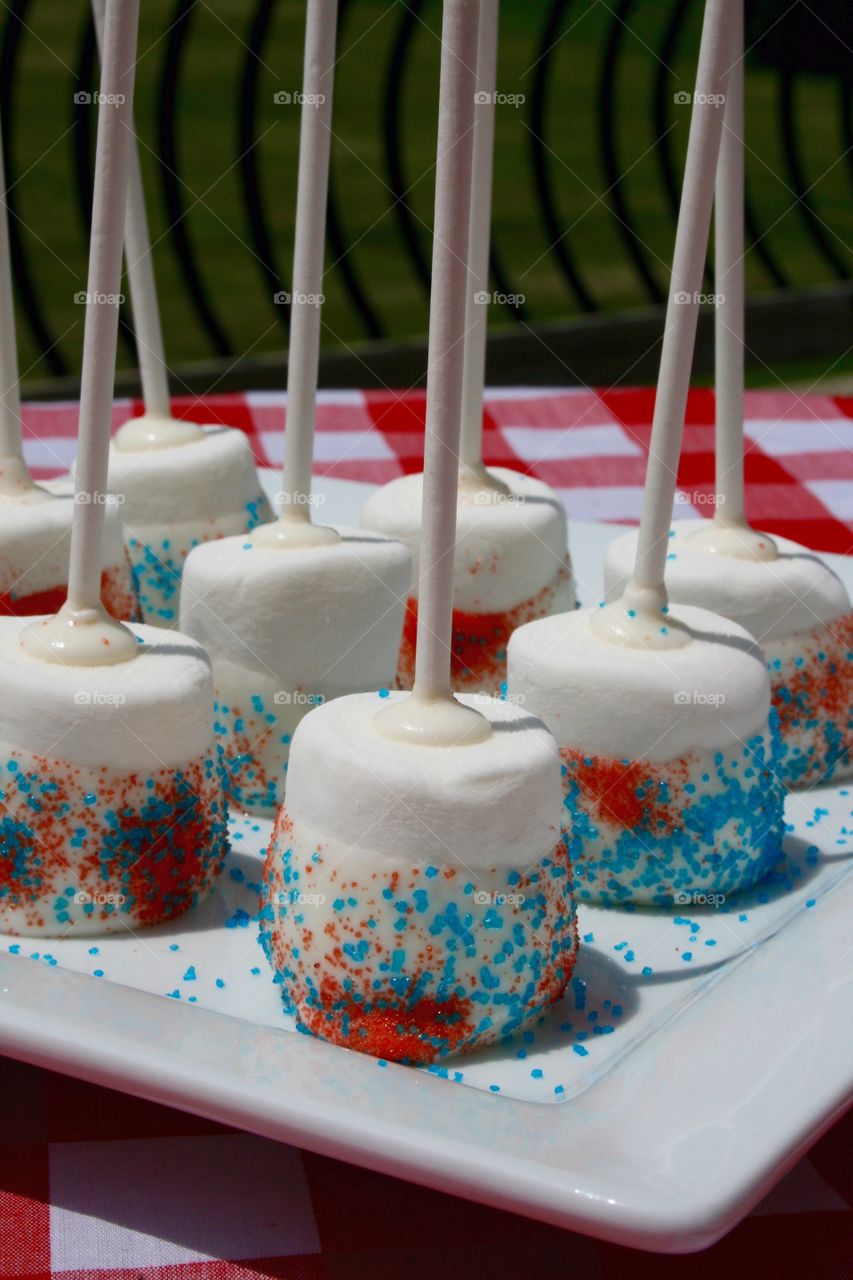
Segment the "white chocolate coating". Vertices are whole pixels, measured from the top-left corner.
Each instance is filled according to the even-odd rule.
[[[566,561],[567,529],[564,508],[551,489],[540,481],[505,468],[489,468],[489,473],[503,484],[496,490],[460,486],[454,570],[454,609],[479,613],[493,613],[511,609],[551,585]],[[416,596],[423,487],[423,474],[411,474],[391,481],[368,498],[362,516],[362,525],[407,543],[413,557]]]
[[[75,503],[71,494],[58,496],[54,495],[38,501],[0,500],[0,595],[12,594],[17,598],[67,586],[70,548],[70,533]],[[120,569],[130,590],[130,576],[125,554],[120,506],[115,501],[106,500],[102,559],[104,568]]]
[[[280,689],[303,689],[329,697],[392,680],[410,572],[410,559],[402,544],[354,529],[340,528],[341,541],[315,547],[279,548],[260,545],[251,533],[204,544],[191,551],[185,565],[180,627],[197,639],[214,658],[242,668],[248,677],[273,678]]]
[[[119,448],[114,441],[110,451],[109,489],[123,497],[123,514],[125,522],[130,528],[204,522],[212,518],[243,513],[246,503],[257,500],[260,486],[247,438],[241,430],[209,425],[200,440],[171,447],[152,447],[137,451]]]
[[[205,755],[212,743],[212,686],[209,662],[202,648],[188,637],[134,624],[131,629],[142,641],[138,655],[129,662],[115,665],[70,667],[41,661],[26,654],[19,645],[20,632],[33,621],[29,618],[0,618],[0,704],[3,708],[2,739],[4,745],[82,766],[108,765],[114,769],[147,771],[178,765]]]
[[[215,732],[224,751],[228,791],[234,807],[273,816],[283,799],[290,740],[301,718],[317,703],[345,694],[393,685],[410,574],[410,557],[404,545],[361,530],[340,528],[340,540],[325,544],[289,547],[270,545],[260,532],[199,545],[186,559],[182,592],[181,627],[201,643],[212,657],[216,708]]]
[[[542,723],[514,705],[477,695],[462,695],[460,701],[486,715],[494,730],[484,741],[459,747],[436,747],[393,740],[376,729],[373,718],[380,708],[406,695],[394,692],[383,698],[374,693],[343,697],[313,710],[301,722],[295,735],[288,776],[287,810],[294,822],[320,832],[326,840],[343,842],[348,849],[369,850],[374,858],[426,861],[484,870],[511,867],[525,868],[553,851],[560,829],[560,769],[556,745]]]
[[[786,538],[773,537],[779,553],[775,559],[762,560],[710,553],[692,535],[705,528],[692,519],[673,522],[666,571],[667,590],[673,603],[705,608],[735,621],[763,644],[811,630],[820,622],[829,622],[849,612],[851,605],[844,585],[814,552]],[[607,549],[605,560],[605,594],[608,601],[617,599],[631,575],[638,534],[633,530],[615,538]]]
[[[110,454],[109,488],[122,498],[126,541],[144,620],[166,628],[178,626],[181,576],[185,559],[194,545],[244,532],[272,515],[262,491],[246,436],[238,429],[205,427],[199,439],[169,447],[159,444],[136,452],[113,443]]]
[[[596,611],[587,609],[534,621],[514,631],[508,649],[508,686],[510,698],[517,699],[526,712],[543,719],[560,745],[615,759],[665,761],[685,756],[694,749],[725,749],[765,729],[770,706],[770,683],[763,656],[753,638],[741,627],[708,611],[679,605],[660,621],[665,626],[669,617],[689,629],[691,641],[682,647],[660,650],[604,642],[591,624]]]

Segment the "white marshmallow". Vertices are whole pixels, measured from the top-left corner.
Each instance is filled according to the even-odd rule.
[[[178,765],[206,751],[212,739],[212,691],[209,661],[200,645],[182,634],[164,638],[161,629],[131,624],[132,632],[143,641],[138,656],[130,662],[104,666],[69,666],[43,662],[28,655],[18,644],[18,635],[32,619],[0,618],[0,705],[3,709],[1,740],[46,758],[60,752],[62,759],[85,767],[107,764],[124,771]]]
[[[371,693],[340,698],[316,709],[302,721],[295,736],[288,778],[287,809],[293,819],[320,830],[327,839],[344,841],[348,847],[370,849],[377,858],[397,857],[451,863],[474,870],[525,866],[552,851],[560,826],[559,765],[554,741],[541,722],[508,703],[478,695],[460,695],[460,701],[484,714],[495,727],[487,740],[453,749],[392,740],[374,727],[373,718],[379,709],[406,696],[392,692],[385,699]]]
[[[489,472],[506,486],[509,493],[493,493],[488,490],[460,488],[454,569],[454,608],[462,612],[497,613],[514,608],[552,585],[567,561],[567,528],[564,508],[547,484],[506,468],[489,468]],[[364,526],[405,542],[412,553],[416,596],[424,475],[414,474],[397,478],[374,493],[365,504],[362,519]],[[573,600],[557,607],[572,607]]]
[[[203,544],[192,551],[185,564],[180,627],[206,647],[213,661],[217,735],[225,752],[229,792],[235,806],[263,813],[275,813],[283,797],[290,738],[304,714],[320,701],[393,684],[407,592],[410,584],[410,557],[404,545],[361,530],[340,528],[340,542],[312,546],[284,548],[265,546],[250,534]]]
[[[200,439],[173,447],[153,447],[143,451],[124,450],[114,440],[110,452],[109,483],[111,491],[120,496],[128,548],[145,621],[172,628],[178,625],[180,576],[186,556],[194,546],[213,539],[239,534],[270,518],[270,508],[261,488],[247,438],[241,430],[208,426]]]
[[[16,611],[26,609],[26,597],[67,588],[71,529],[74,507],[73,495],[68,494],[25,501],[18,501],[0,498],[0,597],[11,597]],[[106,602],[109,608],[123,606],[120,611],[123,617],[135,615],[135,603],[129,565],[125,551],[119,506],[114,500],[106,500],[105,505],[103,552],[104,583]]]
[[[752,560],[709,552],[689,536],[701,528],[694,519],[673,522],[666,568],[667,591],[672,602],[708,609],[733,620],[755,637],[761,645],[813,629],[819,622],[829,622],[849,612],[851,606],[846,590],[838,577],[813,552],[789,539],[774,537],[779,556],[769,560]],[[632,574],[638,535],[634,529],[615,538],[607,548],[605,559],[605,594],[608,601],[618,599]]]
[[[556,747],[543,725],[508,704],[474,695],[461,698],[488,718],[494,729],[486,739],[463,746],[437,747],[391,739],[373,725],[377,711],[403,695],[345,697],[316,709],[302,721],[295,735],[288,790],[268,851],[264,878],[261,939],[281,985],[285,1005],[304,1028],[340,1044],[391,1059],[426,1062],[493,1042],[540,1016],[564,991],[575,963],[577,929],[569,863],[560,833],[560,781]]]
[[[560,745],[618,759],[664,761],[683,756],[695,748],[725,749],[765,729],[770,705],[769,680],[761,650],[745,629],[705,610],[680,605],[671,609],[669,620],[687,626],[692,638],[684,647],[669,649],[645,648],[605,643],[590,624],[596,610],[581,610],[532,622],[515,631],[509,643],[508,689],[530,715],[542,717]]]

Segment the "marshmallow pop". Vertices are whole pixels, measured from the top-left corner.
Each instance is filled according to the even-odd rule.
[[[814,553],[794,542],[751,529],[744,515],[743,450],[743,322],[743,18],[742,3],[736,0],[739,51],[729,79],[716,188],[715,257],[717,303],[716,318],[716,500],[714,520],[697,528],[695,521],[678,521],[671,527],[666,581],[672,602],[707,607],[734,620],[751,632],[763,647],[770,674],[773,703],[780,719],[784,751],[781,773],[790,787],[843,779],[853,773],[853,614],[844,584]],[[605,565],[607,599],[617,598],[624,588],[636,548],[636,533],[618,537],[608,549]]]
[[[50,936],[116,931],[166,920],[187,909],[207,892],[227,852],[226,809],[218,774],[212,728],[212,686],[207,658],[194,641],[144,626],[129,628],[108,616],[99,599],[104,506],[96,500],[105,490],[118,315],[116,307],[95,300],[119,291],[138,0],[108,0],[101,85],[107,103],[99,112],[80,414],[80,440],[67,601],[53,617],[0,619],[0,799],[0,928],[7,932]]]
[[[246,534],[197,547],[186,560],[180,626],[204,645],[212,658],[216,699],[215,726],[223,752],[229,798],[234,808],[274,817],[283,798],[290,742],[296,725],[311,707],[332,697],[392,684],[411,572],[410,557],[405,545],[362,530],[322,526],[311,521],[311,478],[321,318],[318,302],[322,295],[337,0],[312,0],[307,15],[290,339],[282,517]]]
[[[110,451],[109,488],[121,499],[126,543],[144,621],[161,627],[174,628],[178,625],[181,573],[190,548],[214,539],[245,532],[271,516],[269,505],[262,491],[247,438],[241,430],[177,420],[171,414],[167,371],[136,135],[132,136],[124,239],[145,413],[128,421],[117,431]],[[101,38],[105,0],[93,0],[96,31]]]
[[[471,128],[478,10],[476,0],[446,0],[444,7],[430,336],[423,546],[416,678],[412,695],[383,692],[348,696],[310,711],[294,736],[287,793],[268,852],[263,886],[262,937],[288,1008],[301,1027],[338,1044],[399,1061],[428,1062],[496,1040],[533,1019],[563,993],[574,964],[576,933],[568,860],[560,832],[559,764],[555,744],[541,723],[512,705],[480,695],[453,696],[450,687],[450,636],[467,249],[471,172]]]
[[[451,656],[453,689],[497,695],[506,678],[506,647],[511,631],[526,621],[575,607],[575,599],[564,508],[552,490],[539,480],[504,468],[485,468],[482,459],[482,431],[488,308],[484,303],[489,286],[489,258],[499,0],[482,0],[478,43],[472,204],[469,240],[463,405],[461,434]],[[405,541],[418,565],[424,486],[423,473],[397,478],[368,498],[361,520],[366,527]],[[412,687],[418,619],[418,597],[415,589],[408,603],[398,666],[398,682],[403,689]]]
[[[0,142],[0,192],[4,201],[0,213],[0,616],[24,616],[58,610],[67,597],[70,533],[74,505],[71,495],[59,495],[33,482],[23,457],[20,396],[2,147]],[[117,503],[108,500],[105,513],[101,598],[106,609],[117,618],[136,618],[137,606]]]
[[[628,902],[672,907],[675,893],[709,891],[729,893],[758,881],[780,856],[784,790],[778,771],[781,743],[763,656],[752,636],[741,626],[703,608],[669,606],[663,578],[689,379],[722,118],[717,103],[731,62],[731,7],[727,0],[707,0],[675,250],[641,526],[633,572],[621,596],[608,605],[531,623],[513,634],[509,651],[509,688],[531,714],[541,714],[559,742],[563,764],[565,812],[579,898],[609,904]]]

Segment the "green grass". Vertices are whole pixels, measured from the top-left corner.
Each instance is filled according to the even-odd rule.
[[[244,0],[199,0],[192,16],[180,88],[177,139],[187,225],[204,279],[235,354],[277,351],[285,344],[279,316],[253,247],[237,162],[239,96],[251,11]],[[71,370],[79,365],[83,317],[72,296],[85,285],[87,238],[76,201],[71,136],[73,77],[87,11],[85,0],[32,0],[20,49],[12,140],[19,218],[43,309]],[[389,338],[408,338],[427,331],[427,299],[404,248],[387,183],[382,114],[385,75],[403,6],[388,0],[351,0],[340,52],[335,103],[334,177],[343,221],[357,271]],[[610,8],[592,0],[577,0],[568,13],[574,25],[554,48],[545,133],[558,208],[576,264],[600,306],[619,310],[647,302],[625,247],[621,229],[607,208],[598,111],[602,55],[611,20]],[[498,107],[494,216],[494,242],[533,319],[547,321],[576,315],[578,304],[558,269],[539,213],[530,160],[529,106],[546,4],[503,0],[499,89],[528,97],[523,107]],[[638,0],[624,32],[616,95],[617,141],[627,200],[661,288],[665,288],[675,222],[660,180],[660,158],[651,109],[659,64],[654,54],[669,5]],[[300,88],[304,2],[284,0],[276,6],[258,78],[257,158],[278,267],[287,282],[291,262],[299,108],[274,105],[274,90]],[[155,130],[166,29],[173,16],[173,0],[144,0],[136,106],[169,363],[204,359],[212,354],[186,289],[165,218]],[[798,285],[829,281],[832,273],[808,236],[795,204],[781,151],[776,75],[751,66],[748,77],[748,183],[769,247]],[[430,254],[440,4],[429,0],[412,49],[403,102],[404,166],[424,255]],[[850,168],[843,155],[835,82],[812,74],[799,83],[798,122],[815,209],[837,236],[849,239]],[[690,87],[698,39],[699,3],[694,3],[666,85],[670,137],[680,174],[690,110],[672,104],[672,91]],[[325,345],[361,343],[367,335],[334,266],[326,278]],[[23,320],[18,324],[22,368],[31,379],[47,372]],[[764,290],[772,284],[755,252],[747,258],[748,289]],[[513,323],[495,307],[494,325]]]

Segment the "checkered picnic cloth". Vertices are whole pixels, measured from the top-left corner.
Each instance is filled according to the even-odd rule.
[[[486,462],[532,473],[554,487],[566,503],[570,518],[629,523],[638,523],[654,396],[650,389],[499,390],[487,394],[483,448]],[[766,531],[789,537],[817,550],[847,552],[853,545],[853,398],[756,391],[746,394],[746,462],[747,518]],[[381,483],[422,467],[425,396],[423,392],[347,391],[320,395],[314,470],[343,479]],[[177,398],[173,406],[177,416],[240,427],[249,437],[260,465],[280,465],[286,399],[275,391]],[[690,395],[679,478],[680,516],[709,515],[713,490],[713,392],[698,389]],[[76,404],[35,403],[25,406],[26,457],[38,478],[68,470],[75,450]],[[139,402],[116,401],[114,425],[143,410]]]
[[[834,1127],[749,1218],[716,1247],[690,1259],[664,1258],[611,1246],[349,1166],[18,1063],[0,1060],[0,1278],[65,1276],[66,1280],[245,1280],[255,1279],[432,1280],[447,1273],[504,1280],[581,1276],[586,1280],[666,1280],[669,1275],[714,1280],[721,1274],[844,1280],[853,1274],[853,1113]],[[560,490],[572,517],[634,523],[638,517],[653,395],[647,390],[498,391],[488,397],[485,460],[530,471]],[[853,399],[759,392],[748,395],[747,513],[759,525],[817,549],[846,552],[853,544]],[[318,421],[317,470],[337,477],[380,482],[421,466],[424,395],[354,392],[323,395]],[[260,464],[280,462],[284,399],[271,393],[178,399],[180,416],[241,427],[250,437]],[[73,455],[76,405],[32,404],[25,409],[27,460],[40,478],[66,470]],[[699,390],[691,398],[679,483],[686,513],[707,514],[701,495],[712,492],[712,396]],[[116,425],[140,407],[125,401],[116,405]]]

